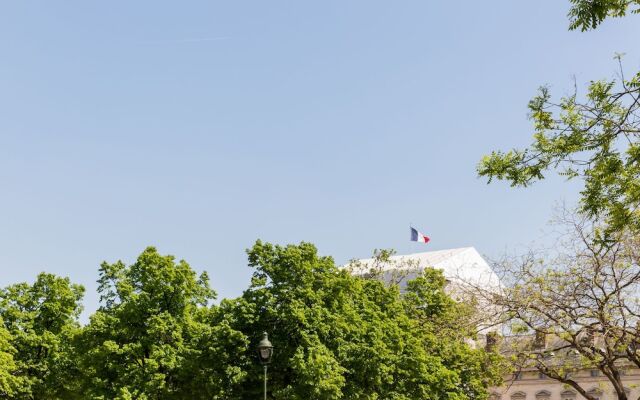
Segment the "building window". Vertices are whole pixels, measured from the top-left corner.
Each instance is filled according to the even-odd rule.
[[[542,380],[547,379],[547,377],[544,373],[540,372],[538,375],[538,378]]]
[[[561,400],[575,400],[576,398],[576,392],[571,390],[566,390],[562,392],[561,392],[560,396]]]
[[[519,391],[514,393],[511,395],[511,400],[525,400],[526,398],[526,394],[523,392]]]
[[[598,377],[600,375],[600,371],[598,370],[593,369],[591,370],[590,371],[590,376],[593,377]]]
[[[536,400],[549,400],[551,396],[551,394],[549,391],[545,390],[542,390],[538,392],[535,394]]]
[[[515,374],[514,372],[513,380],[516,381],[522,380],[522,372],[516,372]]]

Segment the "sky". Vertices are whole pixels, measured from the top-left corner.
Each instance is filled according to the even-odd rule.
[[[547,84],[557,96],[569,93],[575,80],[582,91],[589,80],[616,77],[615,53],[624,52],[625,69],[640,68],[640,16],[608,21],[597,31],[585,33],[567,31],[568,1],[427,1],[327,0],[319,2],[283,1],[40,1],[26,0],[0,3],[0,285],[33,280],[41,270],[65,276],[87,288],[84,317],[98,306],[96,282],[100,262],[131,261],[148,245],[187,261],[198,271],[207,271],[220,298],[238,296],[248,284],[252,270],[247,266],[245,250],[257,239],[282,244],[310,241],[338,263],[369,256],[375,248],[393,248],[403,253],[473,246],[489,258],[545,240],[554,205],[560,201],[575,202],[579,185],[554,177],[526,189],[514,189],[500,182],[489,185],[474,172],[480,158],[492,150],[526,146],[532,133],[526,105],[539,86]],[[409,243],[409,223],[433,239],[428,245]]]

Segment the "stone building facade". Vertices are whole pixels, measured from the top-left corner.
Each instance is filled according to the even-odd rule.
[[[504,386],[497,388],[491,388],[490,400],[576,400],[585,399],[577,391],[569,386],[547,377],[537,371],[529,370],[506,377]],[[606,377],[601,376],[598,370],[583,370],[575,374],[574,379],[592,395],[600,400],[616,400],[617,396]],[[640,395],[640,369],[628,369],[623,378],[628,399],[638,399]]]

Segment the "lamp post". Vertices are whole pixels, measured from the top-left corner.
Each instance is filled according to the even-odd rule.
[[[268,365],[271,361],[271,358],[273,354],[273,347],[271,343],[268,338],[268,334],[264,331],[262,340],[259,343],[257,348],[260,361],[264,368],[264,400],[268,399],[267,398],[267,371]]]

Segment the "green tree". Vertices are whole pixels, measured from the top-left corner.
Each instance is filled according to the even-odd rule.
[[[82,352],[81,365],[85,373],[84,398],[105,399],[212,399],[228,398],[228,388],[242,378],[242,371],[234,365],[242,360],[239,350],[244,351],[246,340],[242,334],[229,328],[215,307],[208,306],[216,296],[209,286],[206,272],[198,276],[185,261],[176,261],[173,256],[161,256],[154,248],[148,247],[130,267],[120,261],[110,264],[105,262],[100,266],[99,290],[102,305],[91,318],[79,341]]]
[[[248,252],[250,266],[255,269],[251,284],[241,298],[223,302],[221,306],[233,321],[233,326],[252,338],[252,342],[246,353],[248,377],[238,398],[258,398],[261,388],[261,376],[254,349],[263,331],[269,332],[276,349],[270,375],[270,397],[276,399],[457,399],[482,398],[486,397],[486,386],[497,379],[488,364],[481,368],[475,368],[488,360],[484,352],[471,350],[461,339],[441,337],[425,322],[436,315],[436,310],[455,312],[453,306],[436,307],[431,311],[419,311],[429,299],[422,295],[436,287],[441,291],[444,280],[437,280],[427,289],[433,281],[428,278],[413,284],[411,302],[406,302],[397,285],[385,285],[382,281],[354,276],[346,269],[336,267],[331,258],[319,256],[315,247],[308,243],[280,247],[258,241]],[[465,361],[473,362],[474,366],[464,365]]]
[[[640,12],[640,0],[570,0],[571,4],[571,8],[569,12],[570,24],[570,29],[580,29],[584,31],[595,28],[608,17],[622,17],[630,13],[636,13]]]
[[[546,170],[555,170],[569,179],[580,179],[583,183],[578,217],[565,212],[561,218],[572,230],[569,241],[557,244],[557,257],[538,257],[532,253],[519,260],[502,263],[506,286],[500,296],[476,287],[476,294],[489,300],[501,311],[496,317],[506,319],[508,339],[503,349],[509,351],[515,368],[534,368],[547,376],[573,388],[588,400],[598,398],[574,378],[577,371],[598,369],[609,382],[619,400],[627,399],[622,377],[626,368],[640,366],[640,316],[638,290],[640,282],[639,261],[636,254],[640,222],[640,72],[625,77],[620,55],[616,55],[620,65],[619,79],[591,81],[583,97],[576,90],[570,95],[554,101],[546,86],[528,103],[535,130],[533,143],[525,150],[496,151],[484,157],[478,167],[479,176],[509,181],[513,186],[526,186],[545,177]],[[620,17],[640,11],[640,0],[571,0],[570,29],[593,30],[609,17]]]
[[[529,103],[530,115],[535,127],[534,143],[525,150],[497,151],[483,158],[478,168],[479,175],[489,177],[489,182],[494,178],[507,180],[514,186],[525,186],[544,178],[545,170],[556,169],[569,179],[580,179],[584,181],[581,200],[581,210],[593,219],[606,216],[612,229],[617,230],[627,227],[640,227],[640,127],[640,73],[629,79],[591,82],[585,100],[580,100],[576,93],[557,102],[553,101],[547,88],[540,89],[540,93]]]
[[[534,141],[528,148],[494,152],[482,158],[477,169],[479,175],[488,178],[489,183],[494,179],[506,180],[514,186],[526,186],[544,178],[547,170],[555,170],[569,179],[579,179],[585,182],[581,193],[580,210],[592,219],[606,217],[608,225],[605,236],[614,231],[627,228],[640,229],[640,72],[625,77],[621,62],[619,79],[591,81],[585,94],[581,96],[576,88],[571,95],[554,100],[547,87],[540,88],[539,93],[529,103],[530,117],[534,126]],[[607,17],[619,17],[640,11],[640,0],[571,0],[570,19],[570,28],[585,30],[595,28]]]
[[[506,337],[501,347],[517,370],[535,370],[575,390],[588,400],[596,400],[603,397],[592,392],[593,382],[575,378],[589,370],[597,370],[612,390],[614,397],[619,400],[628,400],[627,386],[630,382],[624,373],[630,368],[640,368],[640,256],[637,251],[640,241],[640,234],[618,233],[615,241],[606,245],[594,243],[594,226],[583,217],[569,215],[562,218],[568,230],[561,235],[556,255],[532,253],[523,257],[509,258],[494,267],[503,275],[508,277],[501,293],[489,292],[480,287],[475,287],[475,294],[492,302],[497,312],[497,320],[502,320]]]
[[[80,302],[83,296],[84,290],[82,286],[70,283],[69,279],[45,273],[40,273],[34,284],[22,283],[12,285],[0,291],[0,312],[7,334],[0,331],[0,335],[7,341],[15,366],[15,375],[22,379],[23,389],[15,392],[11,398],[28,399],[74,399],[78,384],[75,373],[77,368],[72,341],[79,329],[77,319],[81,309]]]
[[[24,379],[17,374],[17,367],[14,359],[15,349],[11,344],[11,335],[0,319],[0,398],[13,398],[19,393],[23,391],[25,387],[24,383]]]
[[[417,321],[429,347],[430,353],[438,356],[446,368],[456,373],[457,384],[464,397],[470,399],[483,398],[486,394],[486,387],[498,385],[507,367],[501,355],[491,352],[487,352],[479,348],[473,349],[468,346],[468,339],[477,339],[477,305],[472,301],[456,302],[444,291],[447,283],[442,271],[426,267],[416,278],[407,282],[406,290],[403,300],[409,316]]]

